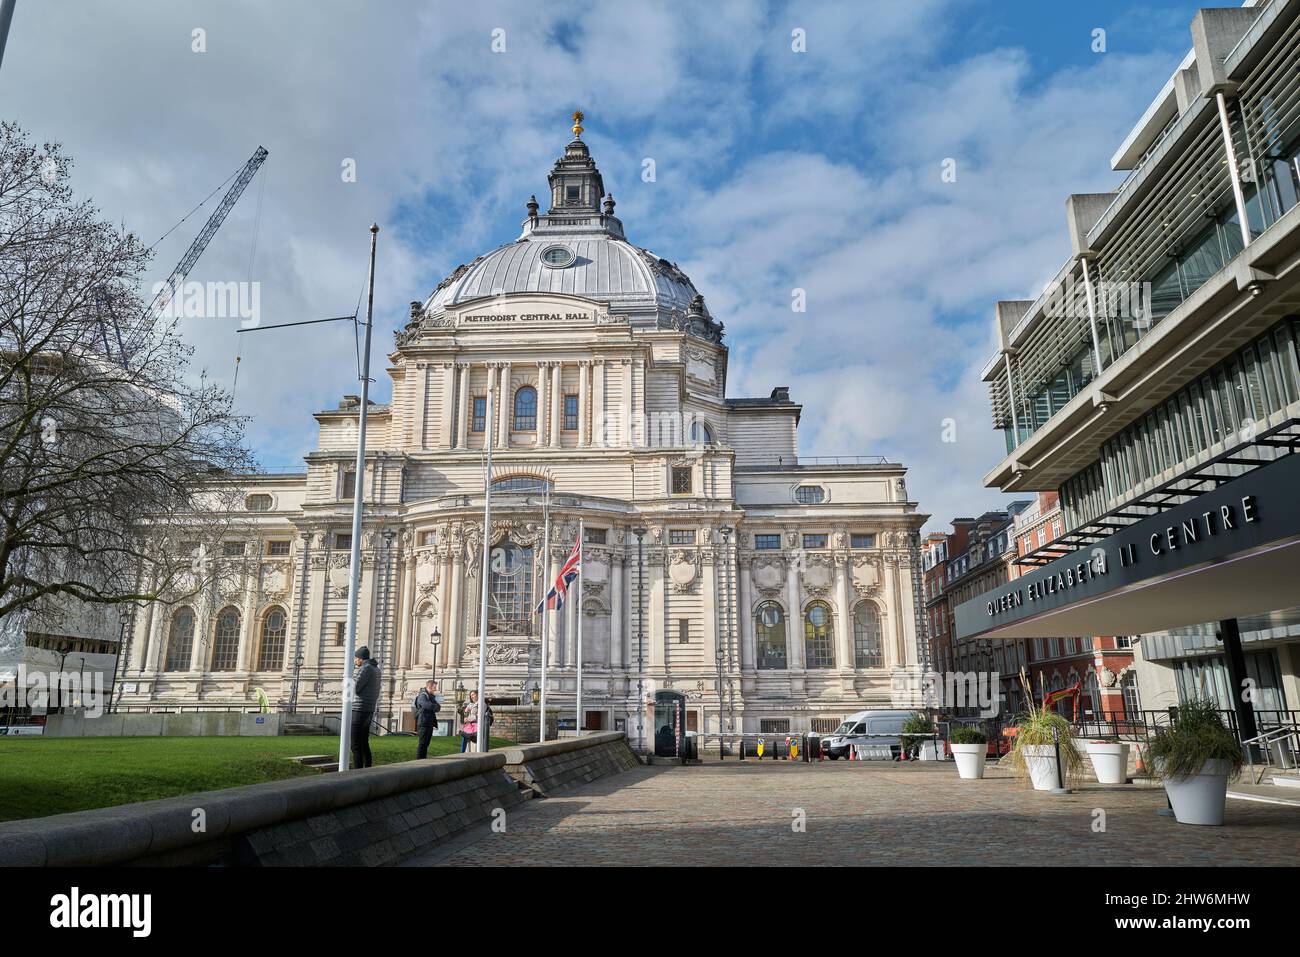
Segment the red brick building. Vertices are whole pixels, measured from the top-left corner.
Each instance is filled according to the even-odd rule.
[[[1128,636],[1096,636],[1092,637],[1068,637],[1001,639],[1002,643],[1015,646],[1019,660],[1024,661],[1034,687],[1034,698],[1041,699],[1043,689],[1050,691],[1068,688],[1078,681],[1081,686],[1077,718],[1081,720],[1113,720],[1140,710],[1131,640]],[[1057,557],[1050,543],[1062,534],[1065,526],[1057,491],[1039,492],[1036,501],[1016,515],[1014,526],[1014,558],[1010,564],[1010,577],[1017,577],[1035,568],[1035,564],[1017,562],[1021,557],[1030,556],[1029,562]],[[1014,711],[1024,706],[1018,694],[1007,702]],[[1071,712],[1069,702],[1064,702],[1058,707],[1065,715]]]

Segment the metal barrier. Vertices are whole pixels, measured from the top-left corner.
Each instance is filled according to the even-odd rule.
[[[698,758],[698,742],[702,739],[719,739],[719,761],[726,760],[726,742],[735,740],[738,744],[736,760],[743,761],[752,758],[759,760],[798,760],[806,762],[825,760],[822,744],[823,739],[832,736],[811,732],[786,733],[740,732],[698,732],[687,735],[683,740],[683,763],[687,761],[686,750],[691,749],[691,757]],[[851,738],[884,738],[894,740],[927,741],[931,743],[936,760],[946,760],[946,754],[942,744],[947,739],[937,728],[929,735],[886,732],[855,734]],[[908,760],[905,748],[900,747],[900,760]],[[753,741],[753,749],[747,745],[747,741]],[[895,759],[891,748],[889,760]],[[861,756],[855,754],[855,759],[862,760]]]

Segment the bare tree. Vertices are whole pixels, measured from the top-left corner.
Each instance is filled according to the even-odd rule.
[[[243,420],[233,414],[231,396],[190,369],[191,349],[181,340],[176,320],[145,314],[140,281],[150,253],[134,235],[102,219],[91,202],[74,200],[69,181],[70,163],[57,144],[35,145],[16,124],[0,123],[0,574],[0,617],[54,616],[79,602],[100,606],[195,594],[218,573],[219,542],[242,503],[224,477],[253,465],[243,444]]]

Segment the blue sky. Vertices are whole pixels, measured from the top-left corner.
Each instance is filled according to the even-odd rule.
[[[0,112],[43,139],[60,139],[77,162],[73,185],[151,242],[263,143],[272,155],[190,278],[258,281],[265,324],[350,313],[364,282],[368,224],[381,223],[376,343],[385,350],[408,308],[456,265],[516,236],[528,195],[545,193],[545,174],[568,140],[568,113],[585,109],[588,141],[632,241],[680,264],[726,324],[732,354],[728,394],[761,394],[785,384],[805,407],[799,442],[804,454],[885,454],[910,466],[909,490],[938,525],[1005,500],[979,481],[1002,454],[977,372],[991,353],[991,314],[996,299],[1032,297],[1065,259],[1065,196],[1116,186],[1108,158],[1189,48],[1194,3],[939,2],[637,4],[606,2],[494,3],[204,2],[19,2],[0,80]],[[345,328],[247,335],[236,398],[264,464],[292,465],[314,444],[313,412],[356,390],[352,334]],[[184,330],[208,374],[229,384],[238,348],[234,320],[195,320]],[[164,277],[202,222],[193,219],[160,245],[152,279]],[[794,288],[806,290],[807,312],[790,311]],[[956,182],[941,181],[943,160],[955,160]],[[941,441],[945,419],[956,422],[957,442]],[[806,53],[791,50],[794,29],[805,31]],[[346,159],[357,162],[355,183],[339,175]],[[206,50],[193,51],[193,30],[205,30]],[[1105,30],[1105,52],[1091,49],[1097,28]],[[640,177],[646,158],[655,163],[654,183]],[[494,30],[504,30],[505,52],[492,50]],[[376,397],[389,394],[380,370]]]

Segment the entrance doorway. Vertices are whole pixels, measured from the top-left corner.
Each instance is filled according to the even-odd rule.
[[[663,757],[677,757],[680,753],[682,740],[688,719],[685,704],[685,695],[675,691],[656,691],[654,701],[653,726],[655,755]]]

